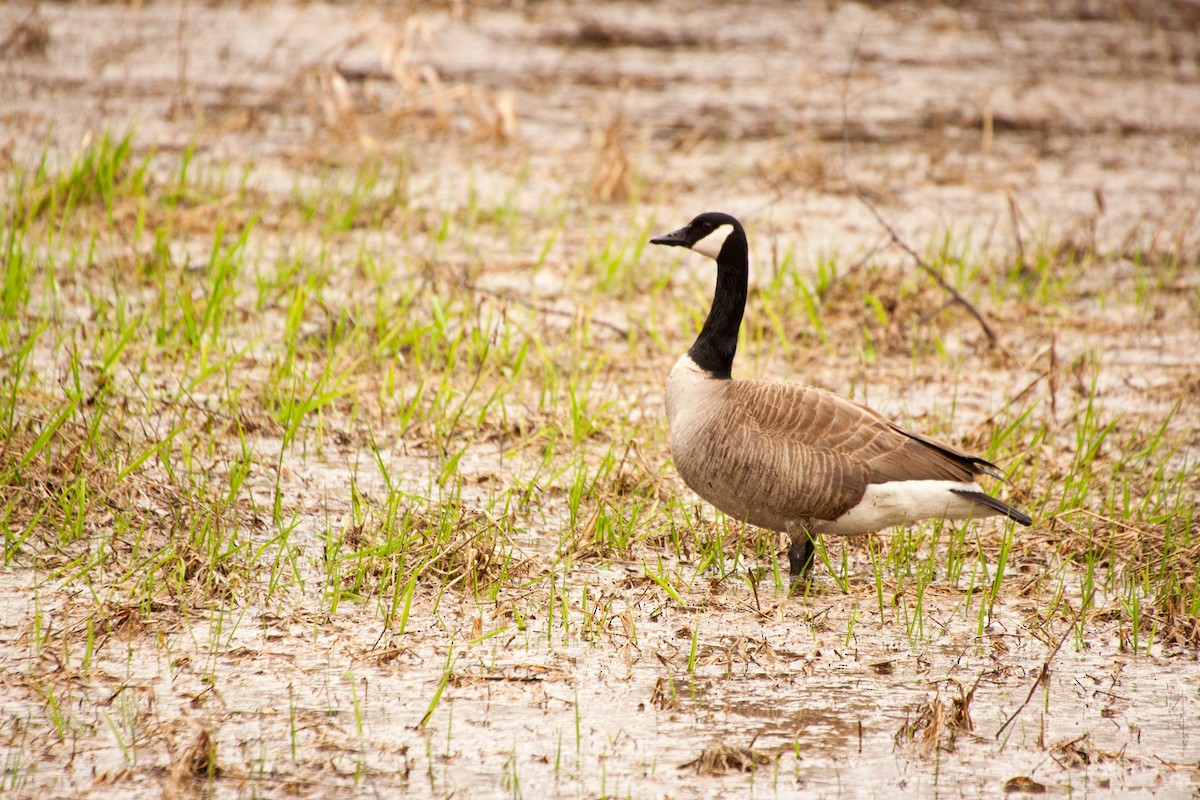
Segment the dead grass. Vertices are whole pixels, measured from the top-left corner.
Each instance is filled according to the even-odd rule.
[[[680,769],[694,768],[697,774],[722,776],[742,772],[751,772],[771,763],[774,759],[768,754],[750,747],[718,743],[705,748],[696,760],[681,765]]]
[[[582,24],[548,7],[487,6],[361,17],[311,6],[271,54],[225,53],[253,82],[227,80],[198,44],[172,86],[136,96],[139,28],[118,49],[67,5],[41,41],[25,15],[0,23],[0,50],[39,72],[8,74],[30,100],[11,119],[59,119],[63,134],[19,133],[3,152],[0,501],[5,567],[0,585],[4,792],[190,797],[229,791],[624,796],[751,794],[926,787],[1034,792],[1053,786],[1183,788],[1200,613],[1192,343],[1199,320],[1196,211],[1139,193],[1174,168],[1149,122],[1112,140],[1091,116],[1071,129],[1131,189],[1097,189],[1076,219],[1092,157],[1055,143],[1062,122],[998,96],[984,114],[956,89],[960,68],[975,88],[1049,56],[1021,48],[1061,30],[1018,15],[1005,42],[1027,57],[953,59],[960,39],[983,53],[970,7],[907,23],[902,8],[804,9],[806,52],[747,20],[722,17],[727,29],[645,26],[600,5]],[[661,410],[661,378],[698,327],[712,288],[707,267],[642,251],[647,236],[715,206],[742,214],[753,235],[755,277],[738,374],[809,380],[878,406],[899,421],[981,452],[1012,472],[1004,492],[1039,520],[1028,535],[991,525],[923,526],[826,543],[818,578],[789,597],[776,539],[717,516],[685,492],[671,469]],[[173,96],[161,130],[73,139],[65,126],[101,124],[92,98],[129,112],[165,91]],[[246,22],[244,9],[192,9],[186,21],[149,6],[130,25],[163,24],[184,40]],[[869,24],[844,33],[842,13],[938,40],[927,52],[902,35],[851,59]],[[56,71],[64,41],[105,54],[93,82],[72,83]],[[767,87],[745,68],[780,52],[790,78]],[[79,105],[69,116],[42,106],[41,79]],[[482,40],[509,56],[483,66],[464,57]],[[862,208],[864,197],[901,234],[908,253]],[[1098,27],[1119,62],[1127,29]],[[882,74],[902,76],[910,93],[876,91]],[[1066,177],[1037,184],[1033,159]],[[1162,78],[1175,72],[1151,58],[1138,67]],[[995,329],[993,350],[972,307]],[[950,303],[936,273],[966,301]]]
[[[204,796],[206,784],[210,785],[220,774],[220,769],[216,762],[215,744],[207,728],[195,724],[192,728],[193,737],[173,758],[171,767],[163,787],[163,800],[183,800]]]

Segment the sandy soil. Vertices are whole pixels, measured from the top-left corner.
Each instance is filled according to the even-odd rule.
[[[1041,241],[1111,254],[1078,277],[1077,303],[1034,313],[991,303],[984,309],[1010,359],[989,351],[978,327],[964,312],[946,338],[970,379],[959,389],[957,420],[972,431],[1027,384],[1038,394],[1050,342],[1062,363],[1100,352],[1106,410],[1153,428],[1179,403],[1172,429],[1191,436],[1173,463],[1195,463],[1199,369],[1196,252],[1200,244],[1200,5],[1056,3],[1038,13],[1021,5],[924,3],[662,3],[421,4],[408,9],[357,4],[0,5],[0,164],[7,170],[78,151],[82,141],[136,124],[136,145],[169,154],[195,146],[197,170],[253,166],[250,182],[263,193],[283,195],[371,156],[404,152],[411,164],[410,202],[430,207],[463,207],[470,191],[512,199],[521,214],[547,216],[546,203],[571,197],[567,211],[577,219],[554,244],[551,261],[570,261],[595,231],[649,216],[665,231],[717,206],[744,218],[759,252],[755,280],[768,281],[770,252],[851,259],[885,245],[867,199],[914,248],[923,249],[949,231],[973,258],[1011,257]],[[928,587],[930,629],[918,638],[877,606],[862,543],[846,545],[857,572],[845,593],[826,578],[810,598],[788,599],[741,583],[696,587],[675,603],[646,574],[640,552],[628,564],[580,560],[573,579],[591,588],[562,601],[598,619],[594,630],[562,630],[548,611],[512,622],[518,603],[489,603],[450,593],[417,593],[407,635],[395,636],[368,607],[321,615],[306,595],[267,608],[247,599],[230,616],[195,609],[154,608],[109,631],[97,662],[85,674],[34,651],[36,614],[67,630],[90,614],[87,598],[18,563],[0,571],[0,762],[16,796],[329,796],[329,792],[471,797],[996,796],[1011,788],[1055,795],[1192,797],[1200,786],[1200,669],[1194,640],[1131,654],[1116,599],[1077,649],[1068,635],[1078,585],[1063,588],[1065,607],[1049,611],[1044,562],[1066,528],[1034,531],[1045,547],[1014,565],[1027,580],[986,615],[968,590]],[[815,380],[911,419],[938,409],[945,382],[963,375],[936,363],[911,366],[905,344],[865,372],[852,356],[839,360],[747,352],[742,373]],[[354,447],[289,464],[299,540],[319,548]],[[1184,266],[1151,310],[1098,299],[1105,285],[1126,285],[1136,252],[1168,253]],[[769,760],[753,772],[698,776],[693,763],[707,746],[753,748]],[[222,772],[212,784],[181,784],[171,776],[186,746],[210,735]],[[66,707],[96,723],[91,736],[63,736],[47,720],[47,685]],[[497,292],[528,284],[529,256],[506,255],[480,284]],[[534,283],[539,304],[573,310],[570,287],[545,270]],[[645,311],[615,302],[599,311],[618,331]],[[647,397],[668,363],[619,365],[647,382]],[[537,529],[518,546],[535,563],[549,552]],[[494,476],[490,451],[473,454],[464,471]],[[399,471],[433,467],[398,447]],[[370,246],[404,248],[398,232],[384,231]],[[116,731],[142,730],[135,758]],[[915,268],[894,248],[884,252],[899,273]],[[683,280],[707,281],[702,265],[683,265]],[[435,716],[422,720],[434,691],[445,686]]]

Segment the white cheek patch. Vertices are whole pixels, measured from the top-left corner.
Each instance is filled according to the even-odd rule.
[[[726,239],[733,231],[733,225],[723,224],[715,229],[702,239],[693,244],[690,249],[696,252],[716,260]]]

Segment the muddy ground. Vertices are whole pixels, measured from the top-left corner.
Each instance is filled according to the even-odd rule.
[[[999,274],[1042,249],[1091,255],[1047,305],[971,290],[998,343],[960,306],[878,330],[875,352],[815,341],[803,318],[788,320],[794,351],[745,346],[738,373],[819,382],[930,430],[948,407],[967,445],[980,446],[1009,404],[1036,397],[1061,436],[1007,447],[1044,466],[1010,491],[1045,514],[1021,537],[997,602],[985,610],[974,586],[872,579],[871,542],[831,543],[831,559],[849,564],[846,586],[821,573],[805,598],[745,580],[756,561],[666,592],[649,570],[691,572],[699,547],[664,555],[644,542],[625,555],[561,557],[566,501],[554,492],[513,548],[528,582],[495,594],[419,584],[403,635],[370,602],[329,610],[318,585],[263,601],[254,587],[216,599],[140,598],[114,611],[60,570],[14,554],[0,572],[0,746],[6,796],[70,797],[399,795],[446,797],[995,797],[1007,791],[1068,796],[1194,797],[1200,786],[1200,635],[1195,611],[1149,607],[1156,639],[1135,641],[1142,613],[1116,592],[1084,597],[1080,537],[1094,534],[1131,549],[1194,513],[1200,490],[1185,480],[1170,518],[1112,521],[1087,503],[1057,517],[1055,500],[1080,444],[1069,431],[1089,390],[1116,427],[1110,448],[1168,423],[1173,450],[1155,468],[1193,479],[1200,445],[1200,272],[1200,5],[1183,2],[1153,4],[752,3],[283,4],[6,4],[0,7],[0,164],[8,177],[46,157],[66,160],[105,131],[135,130],[134,147],[164,165],[194,151],[192,171],[248,176],[253,191],[281,199],[378,158],[404,160],[404,202],[432,210],[504,203],[534,232],[562,225],[544,255],[485,238],[439,250],[439,265],[479,264],[478,292],[534,314],[565,336],[580,315],[573,272],[597,237],[673,229],[701,210],[727,210],[748,222],[758,285],[789,249],[811,274],[822,257],[877,270],[882,282],[915,280],[919,268],[879,222],[932,261],[940,243]],[[593,309],[610,392],[642,396],[647,418],[662,417],[658,385],[687,340],[684,320],[663,324],[664,351],[620,348],[656,303],[645,295],[602,297]],[[315,552],[348,511],[347,479],[364,461],[356,425],[333,420],[347,436],[319,456],[289,451],[285,497],[299,547]],[[385,220],[330,247],[331,262],[350,264],[364,248],[409,269],[436,232],[397,230]],[[473,487],[501,484],[537,456],[481,441],[457,467]],[[414,488],[445,465],[416,443],[390,442],[387,458]],[[105,618],[97,656],[83,669],[49,644]],[[636,449],[667,497],[689,496],[668,468],[664,432]],[[829,335],[856,337],[865,307],[854,297],[829,303]],[[307,231],[284,214],[256,245],[263,260]],[[708,266],[681,260],[678,280],[704,298]],[[173,243],[180,263],[205,255],[211,236]],[[997,558],[1003,529],[979,524],[984,561]],[[254,474],[247,490],[268,508],[277,476]],[[1194,545],[1171,568],[1194,587],[1199,556]],[[1171,271],[1145,300],[1143,261]],[[251,439],[264,454],[281,450],[270,428]],[[938,325],[939,348],[911,346],[930,325]],[[945,297],[928,283],[916,296],[936,310]],[[704,526],[717,526],[712,514],[689,498]],[[645,251],[642,262],[662,265],[672,255]],[[180,768],[198,743],[202,767]],[[559,570],[563,589],[534,579]]]

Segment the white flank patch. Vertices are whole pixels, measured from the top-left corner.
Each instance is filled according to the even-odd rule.
[[[842,535],[878,531],[892,526],[934,517],[953,519],[979,518],[997,515],[999,512],[952,491],[957,490],[982,494],[977,484],[970,482],[927,480],[914,480],[873,484],[868,487],[861,502],[841,517],[830,522],[819,522],[814,526],[819,533]]]
[[[732,225],[724,224],[716,228],[702,239],[693,244],[690,249],[696,252],[716,260],[726,239],[734,230]]]

